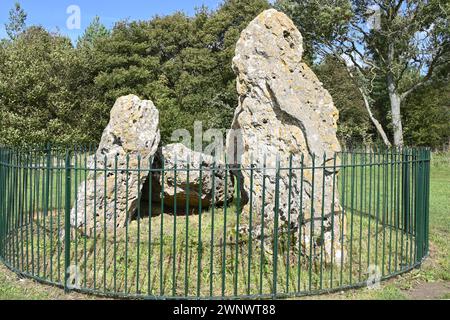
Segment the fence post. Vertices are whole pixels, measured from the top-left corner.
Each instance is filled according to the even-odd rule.
[[[431,155],[431,151],[428,147],[426,151],[425,168],[425,184],[426,188],[425,197],[425,254],[428,255],[429,253],[429,209],[430,203],[429,205],[430,199],[430,175]]]
[[[410,232],[410,222],[409,218],[410,202],[410,175],[409,164],[408,149],[404,148],[402,151],[402,202],[403,224],[403,232]]]
[[[68,150],[66,150],[65,169],[65,226],[64,230],[65,230],[64,234],[65,240],[64,250],[65,256],[65,271],[64,290],[67,294],[70,290],[68,283],[70,275],[70,220],[71,198],[71,161],[70,154]]]
[[[416,197],[418,197],[417,206],[416,228],[415,232],[416,242],[416,262],[420,262],[425,255],[426,243],[425,237],[426,233],[426,218],[427,202],[426,202],[428,183],[426,161],[426,151],[422,150],[418,150],[419,155],[418,164],[419,168],[418,173],[418,187],[416,190]]]
[[[3,160],[4,158],[3,153],[4,155],[4,150],[1,146],[0,149],[0,258],[4,257],[3,256],[4,240],[3,242],[4,236],[4,214],[3,205],[5,201],[4,196],[3,182],[4,178],[3,171],[4,173],[4,165]]]
[[[44,197],[45,195],[44,210],[44,216],[47,217],[49,212],[50,207],[49,209],[50,188],[50,176],[52,168],[51,169],[52,164],[51,153],[51,147],[48,143],[46,153],[47,151],[46,160],[46,165],[45,190]]]

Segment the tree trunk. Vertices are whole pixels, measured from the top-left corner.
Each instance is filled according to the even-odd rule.
[[[357,85],[358,88],[363,98],[366,109],[368,113],[370,119],[380,135],[384,143],[387,147],[391,147],[391,144],[382,126],[378,120],[376,119],[371,110],[369,99],[364,90],[361,86]],[[355,77],[352,72],[351,68],[339,55],[335,55],[343,64],[346,68],[347,72],[352,80],[354,80],[356,85]]]
[[[388,89],[390,101],[392,118],[393,131],[394,135],[394,146],[402,147],[404,143],[403,138],[403,132],[401,116],[401,96],[398,92],[393,79],[393,77],[390,73],[387,78],[388,84]]]
[[[391,147],[391,144],[382,126],[379,121],[375,118],[371,110],[370,105],[368,98],[365,93],[360,87],[359,89],[360,91],[364,101],[369,117],[380,135],[383,140],[384,144],[388,147]]]
[[[392,121],[394,137],[394,145],[398,147],[403,147],[403,133],[401,117],[401,96],[397,90],[397,87],[394,75],[392,71],[394,63],[395,57],[395,50],[394,45],[392,40],[388,47],[388,53],[387,60],[388,60],[387,85],[390,100]]]

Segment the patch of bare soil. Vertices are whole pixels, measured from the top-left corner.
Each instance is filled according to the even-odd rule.
[[[431,300],[440,299],[450,294],[450,282],[427,282],[421,284],[410,290],[407,293],[411,299],[416,300]]]

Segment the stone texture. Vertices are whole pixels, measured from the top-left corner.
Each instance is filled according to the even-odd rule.
[[[290,19],[283,13],[271,9],[265,11],[252,21],[242,33],[237,45],[233,65],[234,70],[237,75],[237,88],[239,96],[239,104],[233,121],[234,137],[230,134],[227,139],[227,150],[229,159],[245,168],[255,165],[258,169],[262,167],[266,161],[267,170],[254,170],[253,186],[253,194],[250,196],[250,170],[242,170],[239,178],[243,186],[243,198],[252,198],[252,210],[254,214],[264,213],[266,228],[273,226],[277,191],[279,195],[279,207],[280,227],[285,227],[290,221],[290,228],[297,230],[302,227],[302,242],[305,253],[309,254],[311,218],[313,221],[313,243],[315,248],[323,245],[328,256],[331,252],[330,238],[332,214],[334,222],[335,239],[339,239],[341,220],[340,208],[337,191],[332,188],[338,169],[333,169],[334,155],[341,150],[336,136],[338,112],[329,93],[308,66],[302,61],[303,47],[301,34]],[[279,189],[276,190],[276,165],[278,156],[282,168],[289,168],[291,154],[293,170],[281,169],[279,175]],[[341,255],[338,241],[334,241],[334,255],[337,257]],[[324,169],[311,170],[312,163],[316,166],[328,166]],[[263,183],[265,183],[265,197],[263,205]],[[306,169],[299,170],[302,161]],[[250,207],[248,203],[244,209],[248,212]],[[338,157],[335,165],[340,164]],[[242,143],[242,147],[235,148]]]
[[[99,231],[105,226],[110,230],[114,227],[114,221],[119,228],[125,226],[128,220],[132,219],[135,214],[139,198],[138,195],[147,179],[149,163],[156,152],[160,141],[159,118],[159,112],[151,101],[140,100],[135,94],[118,98],[111,111],[109,123],[104,131],[98,148],[94,156],[90,157],[87,167],[90,169],[86,180],[79,185],[76,201],[76,205],[71,210],[71,225],[84,232],[91,234],[95,228]],[[144,170],[139,173],[135,170],[139,167]],[[115,172],[116,162],[117,157],[117,175]],[[129,168],[128,174],[124,169]],[[116,212],[116,219],[113,218]],[[93,169],[97,169],[96,174]]]
[[[165,146],[161,148],[155,160],[155,167],[162,168],[163,163],[166,170],[163,177],[159,171],[154,173],[152,179],[152,201],[155,203],[161,202],[161,188],[164,182],[164,191],[162,200],[166,209],[174,209],[176,203],[177,213],[185,213],[186,209],[186,202],[189,203],[190,213],[198,211],[199,207],[206,209],[213,205],[218,206],[223,206],[226,199],[228,204],[233,200],[233,178],[227,172],[227,179],[225,179],[225,172],[224,164],[217,160],[215,164],[214,157],[201,153],[193,151],[182,144],[177,143]],[[189,164],[189,184],[188,179],[187,168]],[[225,180],[227,181],[227,189],[225,193]],[[202,168],[202,173],[200,176],[200,165]],[[175,180],[175,165],[177,169]]]

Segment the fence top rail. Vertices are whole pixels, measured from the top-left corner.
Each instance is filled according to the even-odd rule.
[[[74,149],[25,150],[5,147],[0,147],[0,165],[11,168],[42,170],[61,170],[69,168],[75,170],[100,172],[104,171],[111,172],[118,171],[139,172],[146,171],[150,172],[189,171],[215,171],[220,170],[239,171],[308,170],[324,170],[334,172],[344,168],[353,167],[371,167],[391,165],[400,165],[406,163],[430,162],[431,156],[429,148],[408,148],[400,149],[396,148],[386,149],[382,152],[345,151],[335,152],[332,157],[309,155],[286,155],[282,159],[278,156],[273,157],[262,156],[250,165],[235,164],[224,161],[216,160],[208,166],[199,161],[197,165],[192,165],[190,158],[174,160],[171,166],[159,167],[155,165],[155,161],[164,162],[164,158],[161,154],[144,159],[139,155],[132,155],[98,156],[94,153],[80,153]],[[137,164],[130,165],[133,160],[137,160]]]

